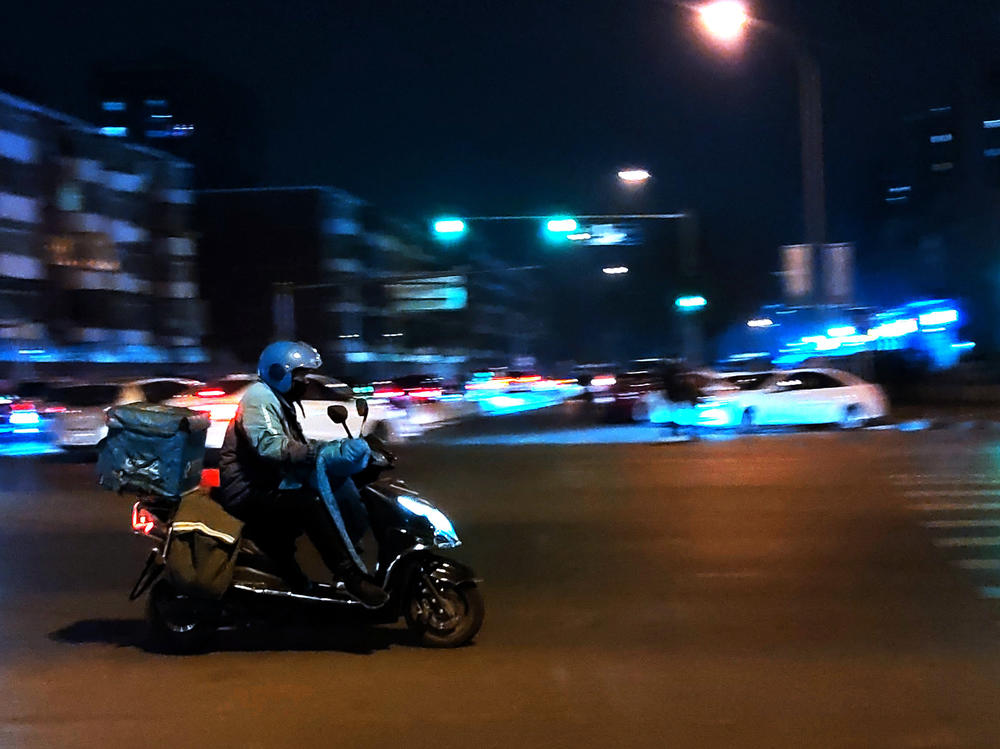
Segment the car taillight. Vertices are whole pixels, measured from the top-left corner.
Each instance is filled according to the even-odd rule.
[[[131,523],[133,530],[144,535],[150,536],[157,523],[156,517],[146,508],[141,506],[141,502],[136,502],[133,507]]]
[[[402,397],[407,394],[402,390],[391,390],[387,389],[385,390],[376,390],[374,394],[375,397],[384,398],[395,398]]]
[[[428,399],[433,398],[440,398],[442,395],[442,390],[439,388],[415,388],[408,391],[408,394],[416,398]]]
[[[224,390],[218,389],[204,389],[206,390],[201,390],[196,393],[197,397],[201,397],[203,398],[224,396],[226,394]]]
[[[10,425],[16,426],[35,425],[39,424],[40,418],[33,403],[29,401],[15,402],[11,406],[11,412],[8,419]]]

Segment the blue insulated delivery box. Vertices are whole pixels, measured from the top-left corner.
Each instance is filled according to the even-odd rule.
[[[210,421],[207,415],[189,409],[145,403],[134,403],[110,408],[107,415],[108,435],[102,442],[98,462],[99,484],[107,489],[177,498],[199,485],[204,461],[206,434]]]

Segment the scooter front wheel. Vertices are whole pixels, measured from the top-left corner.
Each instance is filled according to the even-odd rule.
[[[183,595],[165,580],[161,580],[154,585],[150,592],[148,603],[148,614],[152,635],[155,642],[171,652],[188,653],[201,651],[207,646],[217,631],[217,613],[214,609],[213,602],[203,601]]]
[[[442,648],[458,647],[471,641],[480,630],[485,616],[485,606],[481,592],[474,582],[455,583],[443,581],[432,581],[427,576],[418,575],[413,584],[407,604],[404,610],[407,627],[419,637],[421,644],[427,647]]]

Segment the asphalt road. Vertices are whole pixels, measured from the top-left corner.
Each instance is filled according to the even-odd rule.
[[[470,425],[403,449],[399,473],[448,509],[466,546],[458,552],[485,577],[487,621],[475,645],[450,652],[413,648],[399,629],[311,630],[224,638],[216,652],[182,658],[146,650],[142,606],[125,600],[148,545],[128,532],[129,501],[94,488],[94,466],[50,457],[0,460],[0,747],[140,746],[537,747],[995,747],[1000,745],[1000,608],[1000,447],[989,434],[930,432],[805,433],[669,444],[457,445],[455,435],[512,433],[552,426],[553,415],[525,415],[485,426]]]

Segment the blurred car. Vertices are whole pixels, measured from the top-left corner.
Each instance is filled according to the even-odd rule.
[[[651,394],[663,392],[665,387],[664,375],[656,370],[637,370],[620,373],[614,376],[615,383],[593,394],[592,402],[599,410],[600,418],[605,421],[617,422],[644,421],[649,419],[650,407],[647,399]]]
[[[457,384],[450,382],[439,376],[424,374],[415,374],[373,383],[373,395],[378,398],[392,399],[401,401],[400,406],[409,403],[425,403],[438,401],[444,399],[455,399],[454,396],[461,396],[462,390]]]
[[[359,434],[362,421],[353,403],[357,396],[352,388],[342,381],[320,375],[312,374],[306,376],[307,384],[299,416],[306,438],[324,440],[340,439],[346,436],[344,428],[330,420],[326,410],[331,405],[344,405],[348,411],[347,426],[355,437]],[[213,451],[221,447],[229,423],[236,414],[239,403],[245,392],[258,378],[253,374],[235,374],[193,387],[170,399],[169,404],[207,413],[211,421],[205,445]],[[389,443],[417,434],[421,431],[407,418],[406,410],[376,399],[370,402],[370,410],[365,433],[372,433]]]
[[[65,410],[60,404],[50,403],[52,389],[76,383],[70,378],[49,379],[25,380],[18,382],[13,393],[19,399],[32,402],[43,417],[47,417]]]
[[[21,398],[16,395],[0,395],[0,436],[4,437],[23,434],[36,433],[42,431],[42,419],[34,402]]]
[[[778,372],[742,373],[723,376],[703,388],[703,394],[688,411],[687,424],[704,426],[738,426],[747,429],[758,426],[836,424],[844,428],[858,427],[869,421],[887,416],[888,399],[880,387],[846,372],[830,369],[798,369]]]
[[[47,407],[53,410],[52,430],[55,443],[64,448],[94,448],[107,433],[105,413],[112,406],[138,402],[160,403],[183,391],[199,384],[196,380],[180,378],[163,377],[121,381],[63,384],[50,387],[47,398]]]

